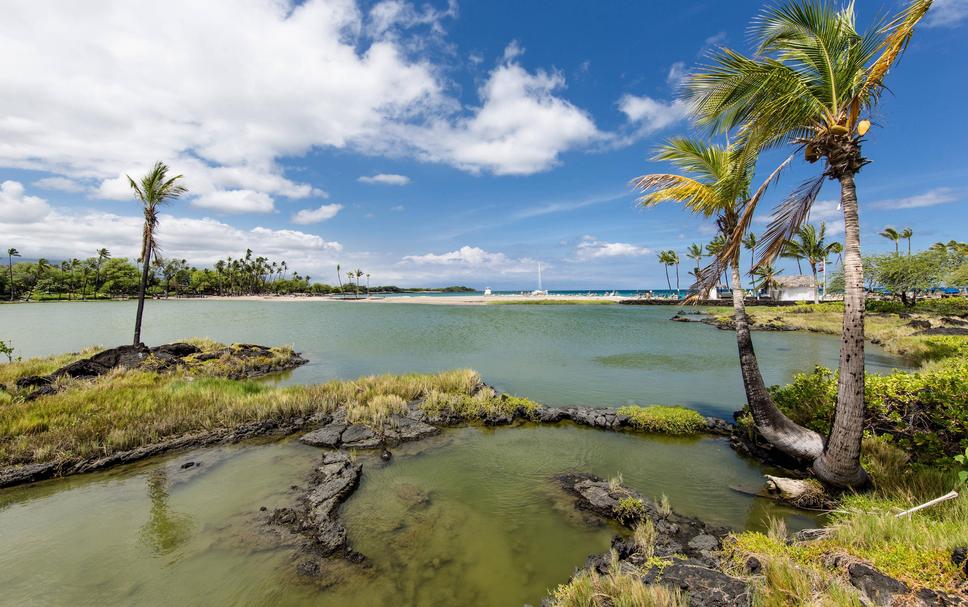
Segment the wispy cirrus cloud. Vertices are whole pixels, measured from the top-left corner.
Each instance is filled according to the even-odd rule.
[[[930,190],[921,194],[899,198],[882,200],[871,203],[870,206],[874,208],[885,209],[905,209],[929,207],[954,202],[961,199],[961,195],[953,189],[948,187],[938,187]]]
[[[403,186],[410,183],[410,178],[404,175],[380,173],[372,176],[360,176],[357,181],[368,184],[379,184],[386,185]]]
[[[654,251],[647,247],[629,243],[617,242],[607,242],[596,239],[595,237],[586,235],[582,239],[577,246],[575,253],[577,259],[583,261],[606,258],[621,257],[632,257],[650,254]]]

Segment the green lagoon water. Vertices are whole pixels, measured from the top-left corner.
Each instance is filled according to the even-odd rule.
[[[209,605],[434,606],[461,607],[538,604],[548,588],[564,581],[588,554],[606,551],[615,529],[583,519],[550,479],[568,470],[623,477],[625,482],[650,497],[666,494],[677,511],[738,529],[763,527],[768,516],[784,516],[793,529],[812,524],[811,518],[733,489],[759,487],[763,468],[736,456],[723,438],[672,438],[605,432],[568,425],[555,427],[463,428],[398,448],[389,465],[363,452],[363,484],[342,510],[352,547],[369,557],[365,567],[334,561],[318,581],[297,576],[298,551],[278,544],[259,530],[260,510],[289,504],[321,453],[292,439],[195,450],[98,473],[0,490],[0,605]],[[710,414],[727,416],[742,398],[732,335],[703,325],[668,322],[672,308],[601,306],[510,306],[474,307],[345,303],[168,301],[148,303],[146,342],[157,343],[198,334],[226,341],[292,344],[312,361],[280,381],[308,382],[373,373],[474,367],[495,387],[553,404],[614,405],[630,402],[684,403]],[[125,342],[134,308],[130,303],[0,305],[0,333],[25,356]],[[794,372],[836,362],[838,340],[813,334],[761,333],[754,336],[768,382],[786,381]],[[882,371],[901,363],[872,347],[869,368]],[[180,469],[186,461],[202,462],[197,468]]]

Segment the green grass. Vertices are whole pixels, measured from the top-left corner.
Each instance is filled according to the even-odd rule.
[[[897,513],[946,493],[958,485],[955,471],[911,465],[908,455],[881,439],[866,439],[864,446],[864,465],[872,477],[874,489],[870,492],[845,496],[827,524],[830,533],[821,540],[789,543],[779,524],[771,533],[746,532],[733,535],[727,550],[739,572],[749,556],[755,556],[766,568],[766,577],[757,581],[758,594],[763,595],[762,605],[782,605],[781,596],[809,585],[810,594],[833,597],[833,605],[854,605],[858,603],[841,598],[846,588],[844,570],[831,567],[832,555],[842,555],[845,561],[863,561],[915,588],[925,587],[953,591],[963,583],[963,575],[950,559],[953,548],[968,545],[968,495],[964,494],[955,499],[901,518],[896,517]]]
[[[0,363],[0,383],[12,389],[17,379],[34,375],[47,375],[60,368],[75,361],[92,356],[104,349],[100,347],[90,347],[80,352],[61,354],[53,356],[33,358]]]
[[[631,405],[618,408],[618,413],[629,417],[630,426],[642,431],[675,435],[702,433],[708,427],[705,418],[696,411],[680,406],[671,406],[657,405],[645,406]]]
[[[679,590],[668,586],[644,584],[641,579],[643,572],[613,566],[609,574],[601,575],[594,571],[586,570],[579,571],[567,584],[560,585],[551,592],[551,607],[686,607],[689,603]]]
[[[102,456],[193,433],[236,427],[244,423],[268,420],[285,421],[345,406],[356,421],[379,426],[390,412],[399,410],[399,404],[434,393],[455,399],[469,397],[481,380],[475,372],[467,370],[450,371],[434,375],[370,376],[351,381],[337,381],[314,385],[275,387],[261,382],[232,380],[218,377],[197,377],[183,371],[161,375],[150,371],[116,370],[93,380],[76,381],[69,389],[28,402],[20,400],[0,404],[0,465],[76,460]]]

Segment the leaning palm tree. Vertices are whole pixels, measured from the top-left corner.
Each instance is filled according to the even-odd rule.
[[[106,248],[97,249],[97,255],[95,265],[95,270],[94,293],[95,299],[97,299],[97,293],[101,285],[101,270],[104,263],[107,260],[111,257],[110,251]]]
[[[882,231],[879,235],[893,242],[895,246],[895,255],[899,254],[899,242],[902,237],[900,232],[899,232],[893,228],[889,227]]]
[[[340,288],[340,293],[342,297],[343,294],[343,287],[341,279],[342,277],[341,272],[341,268],[340,264],[337,264],[336,268],[338,280]]]
[[[677,137],[660,148],[653,160],[669,162],[687,175],[657,174],[642,176],[633,181],[633,185],[646,193],[637,201],[648,208],[664,201],[679,201],[691,212],[710,218],[715,216],[721,232],[710,244],[710,253],[716,255],[725,243],[723,233],[732,233],[745,206],[755,205],[778,174],[779,167],[752,196],[750,190],[756,156],[734,145],[725,147]],[[741,285],[739,249],[734,249],[725,268],[714,265],[714,270],[697,281],[699,298],[708,290],[708,279],[717,280],[724,269],[730,271],[733,277],[732,299],[740,367],[747,399],[754,421],[763,437],[783,452],[802,460],[811,461],[822,453],[823,442],[818,434],[793,422],[776,407],[767,389],[759,368],[753,344]],[[661,252],[661,261],[667,252]]]
[[[726,241],[725,237],[720,231],[706,246],[706,253],[714,259],[718,259],[725,249]],[[729,289],[730,285],[728,273],[725,267],[723,269],[723,276],[727,289]],[[716,280],[718,281],[719,276],[717,275]]]
[[[869,161],[861,155],[861,143],[872,122],[867,117],[873,112],[885,87],[884,78],[908,45],[916,26],[931,6],[932,0],[907,0],[905,7],[891,20],[862,32],[857,31],[853,1],[840,10],[834,3],[822,0],[792,0],[766,8],[754,22],[751,34],[757,45],[756,54],[749,57],[725,48],[713,53],[711,67],[689,77],[685,85],[698,121],[721,133],[739,127],[742,138],[756,138],[774,146],[788,141],[801,147],[808,162],[823,161],[823,173],[800,187],[778,207],[767,231],[761,264],[771,261],[804,221],[826,178],[839,181],[845,226],[844,269],[845,288],[843,334],[839,370],[837,406],[830,436],[822,455],[814,462],[813,469],[820,480],[835,486],[857,486],[867,482],[868,476],[859,463],[864,415],[864,288],[855,175]],[[754,209],[749,208],[738,226],[732,248],[746,230]]]
[[[12,257],[21,257],[21,255],[17,249],[12,247],[7,250],[8,256],[9,289],[10,291],[10,301],[14,301],[15,295],[14,279],[12,261]]]
[[[900,237],[907,240],[908,249],[907,253],[909,257],[911,254],[911,239],[913,235],[913,229],[909,227],[905,227],[900,234]]]
[[[183,176],[179,175],[172,177],[167,177],[168,167],[159,160],[152,169],[137,182],[128,176],[129,184],[137,198],[143,206],[144,220],[141,251],[139,259],[143,266],[139,289],[139,293],[134,332],[133,345],[138,346],[141,342],[141,330],[145,296],[149,274],[150,264],[154,255],[155,261],[160,261],[159,249],[155,236],[158,225],[158,211],[159,207],[187,192],[187,188],[177,183]]]

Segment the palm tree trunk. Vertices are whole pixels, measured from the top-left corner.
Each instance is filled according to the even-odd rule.
[[[10,282],[10,301],[13,302],[15,297],[14,290],[14,280],[12,268],[12,256],[8,256],[8,267]]]
[[[843,330],[839,366],[838,394],[833,425],[828,442],[823,453],[814,464],[813,469],[818,478],[827,484],[839,487],[857,487],[866,484],[868,477],[860,463],[861,445],[864,423],[864,325],[865,295],[860,247],[859,224],[855,184],[852,173],[840,176],[842,206],[845,223],[844,270],[845,285]]]
[[[757,429],[764,438],[780,451],[801,461],[812,462],[823,453],[823,441],[820,435],[793,422],[775,406],[762,378],[752,342],[748,316],[746,312],[742,289],[735,286],[740,284],[740,273],[738,260],[731,263],[734,287],[732,293],[736,336],[740,362],[740,367],[747,399]]]
[[[669,276],[668,269],[668,265],[665,265],[665,273],[667,280],[667,285],[670,292],[671,290],[671,282]]]
[[[143,267],[139,290],[139,293],[133,342],[133,346],[138,346],[141,342],[141,330],[147,281],[148,281],[149,267],[151,256],[151,246],[149,242],[145,249],[145,254],[143,262]]]
[[[817,276],[816,264],[811,263],[811,268],[813,279],[814,293],[813,304],[819,304],[819,285],[818,281]]]
[[[676,267],[676,273],[677,285],[676,289],[677,297],[679,296],[680,286],[679,266],[678,262],[675,267]]]

